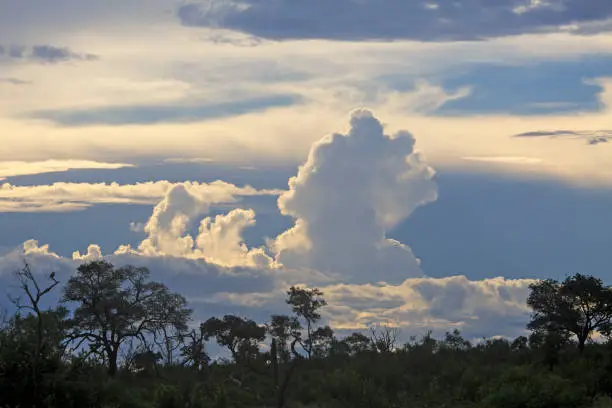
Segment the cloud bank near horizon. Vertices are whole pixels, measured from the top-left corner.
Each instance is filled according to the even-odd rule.
[[[286,291],[291,284],[321,287],[329,304],[323,312],[323,324],[329,324],[339,332],[364,331],[376,324],[391,323],[399,327],[405,340],[411,335],[423,334],[430,329],[439,334],[457,327],[470,339],[498,336],[513,337],[524,334],[529,312],[526,302],[529,285],[536,281],[532,279],[507,279],[500,277],[470,280],[464,276],[409,278],[397,284],[365,283],[340,282],[313,270],[297,270],[280,267],[228,267],[204,260],[167,256],[148,256],[131,252],[116,253],[104,256],[96,245],[90,246],[86,254],[75,253],[71,259],[58,256],[47,246],[32,240],[24,243],[23,247],[0,256],[0,278],[5,284],[5,291],[11,288],[11,273],[21,268],[25,257],[39,277],[44,278],[53,270],[59,280],[65,282],[83,262],[105,259],[117,266],[129,265],[144,266],[151,270],[153,279],[164,282],[172,289],[186,296],[198,319],[203,320],[213,315],[234,313],[265,323],[271,314],[288,313],[284,300]]]

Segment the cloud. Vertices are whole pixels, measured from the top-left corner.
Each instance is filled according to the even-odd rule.
[[[51,64],[73,61],[94,61],[99,59],[99,56],[87,53],[78,53],[73,51],[67,47],[58,47],[50,45],[35,45],[31,46],[17,45],[4,45],[0,44],[0,59],[4,57],[15,60],[23,60],[40,63]]]
[[[17,250],[0,255],[0,282],[10,282],[9,274],[21,266],[25,256],[37,273],[46,274],[54,271],[64,283],[80,263],[104,258],[118,266],[129,264],[149,267],[153,277],[186,296],[198,319],[225,313],[242,313],[263,323],[272,313],[288,313],[284,299],[287,288],[294,283],[321,287],[329,304],[324,313],[324,321],[340,332],[366,329],[373,324],[389,321],[401,328],[405,337],[432,329],[439,332],[458,326],[467,336],[502,335],[512,336],[522,333],[528,314],[525,302],[529,280],[508,280],[499,278],[471,281],[463,275],[439,279],[424,277],[410,248],[385,236],[386,232],[408,217],[419,206],[437,200],[434,172],[414,149],[415,140],[410,133],[400,131],[391,136],[384,133],[382,124],[367,110],[353,112],[348,133],[331,135],[314,144],[306,161],[278,199],[279,210],[296,219],[295,226],[279,236],[269,247],[249,248],[243,241],[244,230],[255,225],[255,212],[251,209],[235,208],[224,214],[202,218],[196,235],[191,233],[195,220],[206,215],[214,204],[235,202],[240,195],[276,194],[280,192],[241,187],[219,181],[207,184],[190,182],[180,183],[163,182],[122,185],[57,183],[56,190],[93,201],[121,200],[135,202],[158,200],[150,218],[143,227],[146,237],[136,248],[123,244],[113,254],[104,255],[99,245],[89,245],[85,253],[75,251],[70,259],[59,256],[47,246],[30,239]]]
[[[490,278],[479,280],[469,280],[464,275],[444,278],[410,278],[396,284],[325,283],[321,281],[317,282],[329,304],[323,311],[323,324],[331,324],[337,332],[363,331],[375,324],[389,322],[398,326],[402,332],[402,340],[406,341],[410,335],[424,334],[430,328],[438,335],[457,326],[469,339],[499,335],[512,337],[522,334],[529,316],[526,300],[529,284],[536,281],[525,279]],[[239,313],[263,323],[273,314],[289,312],[284,301],[287,288],[301,276],[303,283],[313,283],[313,275],[297,270],[260,267],[224,267],[211,262],[167,256],[153,256],[124,252],[104,256],[106,260],[118,266],[127,265],[144,266],[150,269],[153,279],[164,282],[172,289],[186,296],[198,319],[229,313]],[[20,268],[26,258],[39,279],[53,271],[61,282],[66,282],[80,263],[98,259],[103,256],[99,247],[91,245],[85,255],[75,253],[71,259],[58,256],[46,246],[30,239],[19,249],[0,255],[0,282],[4,292],[14,291],[12,273]]]
[[[299,103],[301,97],[294,95],[274,95],[229,102],[196,104],[176,102],[172,104],[156,105],[141,105],[115,106],[85,109],[55,110],[46,110],[30,112],[24,115],[29,118],[47,120],[63,126],[77,127],[82,126],[105,125],[113,126],[122,125],[150,125],[160,123],[181,123],[200,122],[206,120],[217,119],[230,116],[236,116],[248,113],[257,112],[276,107],[283,107]]]
[[[8,292],[14,289],[12,285],[14,281],[11,275],[22,267],[25,259],[30,265],[35,274],[40,278],[56,271],[57,279],[64,283],[73,275],[77,267],[82,263],[103,258],[117,266],[131,265],[148,267],[151,271],[152,279],[166,283],[169,287],[189,298],[207,297],[219,292],[229,292],[237,294],[248,293],[273,293],[277,286],[273,270],[234,267],[228,268],[200,259],[196,260],[165,256],[150,257],[127,252],[120,252],[104,256],[97,245],[90,245],[86,254],[74,253],[72,259],[59,256],[50,249],[48,245],[41,245],[35,240],[28,240],[22,247],[0,255],[0,292]],[[0,307],[4,304],[0,300]]]
[[[552,130],[550,131],[534,131],[526,132],[514,135],[513,137],[520,138],[538,138],[542,137],[557,138],[564,138],[581,139],[586,140],[587,144],[593,145],[601,143],[605,143],[612,140],[612,130],[586,130],[582,131],[568,130]]]
[[[146,204],[157,199],[151,218],[143,225],[132,224],[132,229],[144,231],[146,238],[134,249],[125,246],[118,251],[149,256],[171,256],[192,259],[206,259],[221,265],[259,267],[280,264],[291,270],[306,269],[358,280],[398,282],[410,276],[420,276],[419,263],[408,246],[385,237],[385,233],[407,217],[419,206],[435,200],[437,195],[434,172],[414,150],[414,137],[404,130],[392,136],[384,134],[382,124],[368,111],[360,110],[352,115],[350,132],[346,135],[336,134],[315,143],[306,162],[289,182],[290,191],[258,190],[248,187],[241,188],[219,181],[210,184],[157,182],[132,185],[57,183],[51,186],[18,187],[7,185],[3,188],[10,210],[29,207],[22,202],[30,199],[30,206],[41,202],[48,207],[57,206],[61,209],[79,209],[95,203],[119,203]],[[190,232],[196,220],[208,213],[211,204],[234,203],[239,195],[265,195],[282,194],[277,203],[281,213],[296,218],[295,226],[271,241],[269,248],[248,248],[242,238],[243,231],[255,224],[255,211],[248,209],[234,209],[227,214],[201,220],[197,236]]]
[[[309,96],[309,100],[314,104],[321,104],[338,111],[345,110],[347,106],[353,107],[370,106],[376,106],[381,110],[394,114],[404,115],[409,114],[432,115],[449,103],[467,98],[471,95],[472,90],[470,86],[461,86],[454,90],[450,91],[432,81],[422,79],[409,81],[410,86],[395,90],[392,83],[382,84],[369,78],[365,79],[346,84],[310,89],[305,88],[303,92]]]
[[[10,77],[6,78],[0,78],[0,84],[3,83],[18,86],[23,85],[27,85],[31,83],[30,81],[27,81],[16,78]]]
[[[397,285],[358,285],[344,284],[330,286],[324,289],[329,302],[335,310],[328,310],[328,317],[338,327],[349,330],[364,329],[378,323],[389,321],[414,334],[430,329],[440,332],[456,327],[476,337],[499,335],[517,335],[524,330],[529,313],[526,301],[529,285],[535,280],[494,278],[472,281],[463,276],[454,276],[445,278],[416,278],[408,279]],[[336,318],[336,312],[346,310]]]
[[[290,284],[317,285],[324,291],[329,302],[324,318],[338,330],[362,330],[373,324],[389,320],[400,327],[405,335],[422,333],[429,329],[444,331],[456,326],[472,337],[521,334],[528,316],[525,300],[530,280],[494,278],[472,281],[463,276],[440,278],[424,277],[417,260],[408,246],[386,237],[387,232],[411,215],[420,206],[438,199],[433,170],[414,149],[415,139],[403,130],[388,136],[380,121],[368,111],[360,110],[352,114],[349,132],[329,136],[313,144],[306,161],[290,181],[288,191],[263,191],[217,181],[213,183],[173,183],[166,181],[128,185],[110,184],[60,183],[49,186],[5,186],[5,197],[36,201],[43,197],[51,197],[51,205],[109,202],[156,204],[150,218],[142,227],[147,237],[137,246],[122,245],[113,253],[104,255],[99,245],[91,244],[84,253],[74,252],[71,259],[54,254],[49,247],[30,239],[17,250],[0,255],[0,286],[8,290],[7,275],[19,267],[26,256],[38,274],[57,270],[63,283],[80,263],[103,257],[118,265],[131,264],[150,267],[154,277],[187,296],[198,318],[238,310],[263,322],[271,313],[287,313],[284,292]],[[295,225],[270,243],[270,247],[248,248],[243,239],[244,231],[255,224],[255,211],[239,208],[214,217],[207,215],[212,206],[221,203],[235,203],[241,195],[280,194],[278,205],[282,213],[295,218]]]
[[[355,331],[368,331],[370,327],[380,324],[390,323],[401,329],[401,341],[408,341],[409,336],[423,334],[430,329],[439,336],[455,328],[460,329],[466,337],[476,339],[495,336],[515,337],[524,334],[530,311],[526,304],[530,284],[537,281],[526,279],[487,278],[480,280],[469,280],[463,275],[444,278],[411,278],[395,285],[342,283],[318,285],[329,304],[322,311],[323,324],[330,324],[337,333],[349,333]],[[193,300],[193,305],[218,314],[235,311],[263,322],[273,313],[287,313],[284,301],[286,286],[282,282],[274,293],[244,293],[220,292]],[[282,273],[278,277],[282,280]]]
[[[466,41],[537,32],[579,31],[581,25],[602,21],[612,17],[612,3],[595,0],[556,0],[544,1],[502,0],[494,2],[486,0],[439,0],[434,3],[397,0],[361,1],[349,0],[318,0],[305,2],[244,0],[199,0],[184,4],[178,8],[177,15],[183,25],[235,30],[262,38],[277,40],[300,39],[324,39],[352,41],[412,39],[422,41]],[[591,30],[596,30],[596,26],[591,25]]]
[[[484,94],[493,96],[484,101],[512,99],[518,105],[529,106],[521,90],[519,101],[512,97],[522,88],[546,95],[545,101],[572,99],[558,83],[566,84],[576,78],[566,78],[551,85],[538,74],[528,87],[520,80],[533,77],[534,63],[545,60],[558,64],[564,60],[583,60],[586,55],[610,53],[611,37],[606,35],[585,38],[566,34],[534,35],[501,38],[485,42],[435,43],[398,42],[381,44],[320,41],[296,42],[264,42],[261,46],[246,49],[208,43],[201,37],[212,30],[187,30],[174,22],[174,27],[153,25],[142,31],[130,25],[130,36],[107,27],[97,35],[73,36],[56,28],[65,38],[36,38],[2,37],[25,43],[63,43],[75,50],[92,50],[104,56],[104,60],[94,64],[64,64],[51,70],[37,65],[13,64],[4,75],[35,80],[31,87],[0,87],[5,94],[0,126],[15,137],[0,152],[0,159],[43,160],[49,157],[66,158],[75,155],[92,160],[133,162],[168,157],[202,157],[242,164],[296,163],[308,152],[312,138],[338,128],[342,116],[355,107],[370,106],[395,126],[407,127],[420,136],[419,144],[434,167],[463,167],[461,156],[530,156],[535,143],[500,139],[512,134],[538,128],[605,128],[601,110],[589,110],[578,115],[560,114],[525,118],[523,110],[509,118],[508,108],[474,113],[468,121],[465,109],[456,116],[432,117],[427,110],[400,106],[392,115],[384,101],[338,98],[340,103],[329,106],[329,96],[344,86],[359,89],[364,85],[378,86],[382,75],[395,74],[411,84],[420,77],[443,85],[441,89],[455,91],[465,85],[474,87],[475,93],[461,100],[478,100]],[[130,126],[128,138],[124,126],[90,125],[84,138],[82,127],[57,126],[51,121],[24,120],[22,113],[37,111],[76,112],[108,106],[170,106],[175,101],[200,103],[205,100],[215,103],[241,93],[246,89],[252,94],[303,94],[307,103],[194,123],[170,122]],[[564,172],[579,180],[591,179],[590,174],[603,178],[601,166],[569,144],[560,144],[542,158],[555,157],[560,166],[541,166],[537,173],[564,179]],[[472,75],[455,85],[447,85],[447,77],[474,71],[474,67],[483,63],[494,64],[497,72],[500,64],[528,67],[522,72],[508,72],[492,79],[497,83],[510,84],[507,92],[486,87],[480,91],[478,75]],[[587,60],[586,64],[573,64],[579,78],[586,69],[589,77],[606,75],[588,68],[592,63]],[[297,65],[307,80],[296,78],[279,82],[275,78],[294,72]],[[122,5],[113,11],[114,19],[126,11]],[[133,15],[121,17],[146,25]],[[427,100],[426,107],[438,105],[420,96],[415,101]],[[556,70],[537,68],[550,77]],[[161,42],[177,45],[160,49]],[[73,8],[87,9],[74,1]],[[97,8],[96,17],[107,11]],[[55,98],[39,98],[44,94]]]
[[[0,161],[0,180],[10,177],[39,174],[54,172],[63,172],[74,169],[118,169],[132,166],[131,164],[119,163],[108,163],[84,160],[47,160],[43,161],[30,162],[20,161]]]
[[[223,202],[227,203],[236,201],[236,195],[239,190],[234,186],[219,182],[215,184],[235,187],[234,191],[230,188],[214,190],[210,189],[195,189],[186,184],[178,184],[171,187],[161,201],[156,205],[150,218],[143,227],[146,237],[135,250],[129,247],[120,248],[116,253],[131,253],[149,256],[171,256],[192,259],[202,259],[230,267],[259,267],[271,265],[273,261],[262,248],[248,249],[242,237],[243,229],[255,225],[255,212],[251,210],[235,209],[224,215],[218,215],[214,220],[208,216],[201,221],[196,239],[188,231],[197,217],[208,213],[211,205]],[[248,187],[242,190],[243,195],[257,195],[263,193]]]
[[[470,281],[464,276],[457,276],[448,278],[415,280],[403,285],[412,286],[426,303],[429,311],[433,317],[441,317],[451,321],[464,321],[475,315],[481,315],[485,312],[490,312],[497,315],[504,314],[508,311],[515,312],[511,309],[518,309],[524,313],[528,311],[526,304],[526,290],[528,285],[535,281],[526,279],[508,280],[501,278],[488,279],[474,282]]]
[[[60,48],[48,45],[36,45],[31,48],[30,60],[31,59],[48,63],[54,63],[74,60],[83,61],[81,60],[89,61],[98,60],[99,56],[92,54],[84,54],[73,52],[69,48],[65,47]]]
[[[181,164],[183,163],[190,164],[194,164],[209,163],[214,162],[214,160],[209,158],[167,158],[162,161],[165,163],[177,163]]]
[[[492,163],[509,164],[515,164],[519,165],[526,164],[537,164],[542,163],[542,159],[538,158],[531,157],[517,156],[493,156],[489,157],[485,156],[474,156],[470,157],[462,157],[463,160],[471,161]]]
[[[273,244],[279,262],[289,268],[305,267],[339,275],[352,281],[378,282],[402,282],[406,277],[422,275],[418,261],[408,246],[385,237],[385,233],[407,217],[418,207],[437,199],[437,187],[433,180],[434,172],[414,150],[415,140],[409,132],[401,131],[392,136],[384,134],[382,125],[368,110],[353,112],[349,134],[335,134],[314,144],[305,163],[299,168],[298,175],[289,180],[289,190],[279,197],[278,204],[282,214],[294,217],[296,222],[294,227],[278,236]]]
[[[255,213],[253,210],[235,209],[224,215],[219,215],[214,218],[208,217],[202,220],[199,229],[199,233],[196,240],[196,245],[204,258],[217,264],[229,266],[250,266],[261,267],[269,265],[273,262],[263,248],[249,249],[244,242],[242,232],[247,228],[255,225]]]
[[[542,137],[571,136],[576,136],[577,132],[569,130],[557,130],[555,131],[538,131],[526,132],[518,134],[513,137]]]
[[[453,92],[449,92],[441,86],[432,84],[424,80],[420,80],[415,82],[412,92],[402,92],[381,90],[383,104],[388,109],[397,113],[408,112],[412,112],[424,114],[430,114],[435,112],[450,102],[461,100],[470,96],[472,92],[472,88],[468,86],[463,86]]]
[[[124,33],[126,28],[144,29],[154,25],[158,28],[161,24],[170,19],[168,12],[176,0],[151,0],[144,3],[138,0],[55,0],[51,2],[44,0],[29,0],[25,2],[0,1],[0,38],[9,38],[22,37],[31,38],[35,42],[45,41],[57,37],[68,37],[72,39],[81,35],[86,31],[90,33],[99,33],[103,30],[113,33],[119,32]],[[93,41],[97,38],[88,36],[88,42]]]
[[[235,202],[240,196],[261,195],[273,195],[281,193],[275,190],[258,190],[249,186],[241,187],[220,181],[209,183],[188,182],[180,183],[172,183],[168,181],[157,181],[123,185],[116,183],[56,183],[49,185],[17,186],[6,183],[0,186],[0,212],[58,212],[82,210],[96,204],[129,204],[152,205],[158,204],[165,196],[181,191],[198,201],[197,209],[208,212],[208,206],[213,204]]]

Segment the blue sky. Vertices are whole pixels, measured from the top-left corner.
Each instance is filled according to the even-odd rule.
[[[597,96],[602,89],[596,84],[588,83],[589,79],[604,77],[612,75],[612,59],[608,57],[590,57],[578,61],[542,62],[521,66],[497,65],[485,65],[473,67],[470,71],[444,80],[443,87],[454,88],[473,84],[474,90],[472,96],[464,99],[450,102],[439,110],[437,114],[509,113],[519,115],[535,115],[564,113],[593,112],[606,109]]]
[[[9,288],[13,271],[25,256],[41,275],[53,269],[65,280],[80,263],[104,257],[112,262],[147,265],[157,279],[186,294],[201,318],[226,312],[249,313],[262,322],[271,313],[284,311],[283,292],[291,283],[322,287],[330,305],[324,319],[339,331],[364,330],[376,322],[395,321],[406,335],[458,327],[473,337],[520,334],[528,315],[525,300],[532,280],[582,272],[611,281],[612,201],[612,9],[606,2],[577,0],[429,1],[418,2],[333,0],[305,2],[215,1],[58,0],[0,1],[0,180],[0,278]]]

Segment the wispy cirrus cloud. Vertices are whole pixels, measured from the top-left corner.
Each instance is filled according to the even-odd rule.
[[[62,126],[74,127],[100,125],[114,126],[121,125],[150,125],[160,123],[184,123],[197,122],[261,111],[272,108],[288,106],[299,103],[301,98],[296,95],[273,95],[243,100],[239,100],[217,104],[211,103],[205,103],[199,104],[178,102],[174,104],[114,106],[84,109],[73,109],[29,112],[26,116],[30,118],[47,120]]]
[[[513,137],[520,138],[569,138],[586,140],[588,144],[593,145],[601,143],[605,143],[612,140],[612,130],[542,130],[538,131],[534,131],[526,132],[514,135]]]
[[[29,161],[0,161],[0,181],[10,177],[20,176],[56,172],[62,172],[74,169],[118,169],[132,166],[131,164],[121,163],[109,163],[85,160],[71,160],[61,160]]]
[[[96,204],[126,204],[155,205],[170,192],[178,187],[193,199],[195,208],[206,211],[211,204],[230,203],[237,201],[240,196],[265,195],[275,195],[281,192],[274,190],[258,190],[249,186],[241,187],[220,181],[209,183],[188,182],[180,183],[174,183],[166,181],[157,181],[124,185],[116,183],[56,183],[49,185],[17,186],[6,183],[0,186],[0,212],[61,212],[82,210]]]
[[[6,78],[0,78],[0,84],[2,83],[19,86],[20,85],[26,85],[31,83],[31,81],[22,80],[18,78],[10,77]]]
[[[515,164],[519,165],[524,164],[537,164],[542,163],[542,159],[533,157],[515,156],[471,156],[467,157],[462,157],[463,160],[479,162],[497,163],[504,164]]]

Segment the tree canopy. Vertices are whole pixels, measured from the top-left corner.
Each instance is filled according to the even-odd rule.
[[[128,266],[117,268],[105,261],[95,261],[78,267],[76,275],[69,279],[64,289],[63,302],[76,303],[76,308],[70,321],[71,331],[68,338],[77,341],[77,348],[85,342],[89,344],[91,352],[102,354],[108,363],[108,371],[110,375],[116,374],[118,354],[121,347],[125,342],[135,339],[147,343],[147,336],[153,336],[160,331],[166,331],[168,327],[184,331],[192,311],[186,308],[186,302],[182,296],[170,293],[166,285],[148,280],[150,274],[148,268]]]
[[[549,279],[535,283],[530,286],[530,292],[527,303],[533,310],[532,319],[528,326],[531,330],[549,333],[557,332],[563,335],[575,335],[578,341],[579,351],[583,351],[586,343],[595,331],[606,335],[609,331],[612,318],[612,289],[603,285],[603,281],[594,277],[577,274],[566,278],[562,283]]]

